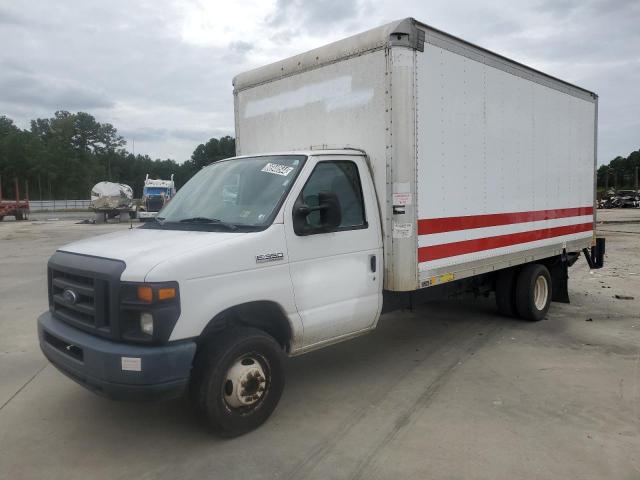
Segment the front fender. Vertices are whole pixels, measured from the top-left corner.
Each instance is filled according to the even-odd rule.
[[[227,242],[201,248],[180,256],[170,258],[153,268],[146,276],[145,281],[158,281],[177,280],[180,285],[181,314],[169,340],[175,340],[199,337],[213,317],[228,309],[248,302],[267,301],[278,304],[288,319],[292,334],[291,349],[301,344],[303,329],[301,319],[296,308],[282,223],[274,224],[264,231],[242,234]]]

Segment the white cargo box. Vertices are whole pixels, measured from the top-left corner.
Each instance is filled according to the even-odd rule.
[[[594,177],[596,157],[597,95],[488,51],[408,18],[240,75],[234,78],[236,145],[238,155],[317,148],[358,148],[369,156],[382,217],[385,255],[385,289],[396,291],[413,290],[559,254],[563,250],[578,251],[591,245],[594,228]]]

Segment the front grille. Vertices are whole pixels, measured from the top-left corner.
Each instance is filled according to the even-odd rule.
[[[154,196],[152,197],[148,197],[147,200],[147,207],[148,211],[153,212],[157,212],[161,210],[164,205],[164,198],[161,196]]]
[[[108,295],[109,291],[107,281],[89,277],[77,275],[58,270],[52,269],[51,275],[53,310],[54,315],[69,323],[101,329],[107,334],[109,329]],[[72,301],[65,297],[65,291],[74,292],[76,300]]]
[[[60,252],[56,252],[50,259],[48,267],[49,301],[51,312],[58,319],[73,326],[98,335],[116,339],[119,333],[117,324],[119,277],[124,268],[123,262]]]

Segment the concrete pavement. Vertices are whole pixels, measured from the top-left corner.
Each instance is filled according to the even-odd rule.
[[[96,396],[64,377],[45,361],[37,345],[35,319],[46,307],[45,262],[56,247],[72,240],[129,227],[125,224],[80,225],[67,221],[0,223],[0,416],[0,479],[199,479],[203,478],[434,479],[527,479],[531,478],[640,479],[640,224],[603,225],[608,239],[607,268],[590,273],[582,258],[570,271],[571,305],[553,304],[546,320],[533,324],[497,316],[491,299],[467,299],[434,303],[383,317],[379,328],[369,335],[287,361],[287,384],[281,403],[271,419],[257,431],[233,440],[222,440],[207,433],[192,416],[188,403],[184,399],[166,403],[115,403]],[[615,294],[636,297],[632,300],[616,300]]]

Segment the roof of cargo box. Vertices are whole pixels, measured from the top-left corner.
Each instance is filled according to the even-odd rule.
[[[234,89],[238,91],[326,65],[351,57],[390,46],[404,46],[423,51],[425,41],[481,61],[501,64],[505,71],[569,93],[585,95],[594,99],[598,97],[595,93],[530,67],[417,21],[413,18],[409,17],[352,36],[277,62],[238,74],[233,80]]]

